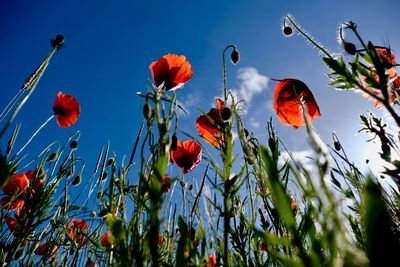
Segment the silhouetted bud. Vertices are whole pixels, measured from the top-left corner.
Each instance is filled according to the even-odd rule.
[[[114,164],[115,160],[114,158],[110,158],[107,162],[107,166],[110,166]]]
[[[234,49],[231,54],[231,58],[232,64],[236,64],[238,63],[240,59],[240,55],[238,51],[235,49]]]
[[[247,129],[245,128],[243,128],[243,132],[246,138],[249,136],[249,133]]]
[[[50,42],[52,47],[55,48],[62,48],[64,45],[64,36],[59,34],[58,34],[55,39],[51,40]]]
[[[143,114],[146,120],[149,120],[152,116],[152,110],[149,104],[147,103],[145,103],[143,107]]]
[[[276,143],[275,141],[271,136],[268,140],[268,145],[272,153],[273,152],[276,150]]]
[[[223,121],[228,121],[231,117],[232,113],[230,108],[226,107],[224,107],[221,112],[221,117]]]
[[[101,177],[101,180],[105,180],[107,178],[107,174],[108,173],[104,172]]]
[[[58,156],[58,154],[57,153],[53,153],[49,155],[51,156],[48,157],[48,161],[54,161]]]
[[[356,47],[353,43],[345,42],[344,43],[344,49],[347,53],[351,55],[355,55],[357,51]]]
[[[341,150],[341,146],[339,142],[335,141],[334,143],[334,147],[336,151],[340,151]]]
[[[81,177],[82,176],[78,175],[76,176],[75,176],[72,182],[72,185],[76,186],[80,184],[81,182]]]
[[[287,26],[286,25],[283,29],[283,31],[284,35],[289,36],[291,36],[293,32],[293,29],[291,27]]]
[[[176,134],[172,135],[171,147],[169,148],[173,151],[176,151],[177,149],[177,144],[178,140]]]
[[[74,140],[70,142],[70,148],[73,149],[77,149],[78,145],[78,142],[75,140]]]

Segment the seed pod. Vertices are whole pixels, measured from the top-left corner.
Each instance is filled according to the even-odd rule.
[[[283,29],[283,31],[284,35],[289,36],[291,36],[293,32],[293,29],[291,27],[287,26],[286,25]]]
[[[143,107],[143,114],[146,120],[148,120],[152,117],[152,113],[153,113],[151,108],[149,104],[147,103],[145,103]]]
[[[176,151],[177,149],[177,142],[178,140],[176,134],[173,134],[172,137],[171,145],[170,149],[173,151]]]
[[[78,145],[78,142],[75,140],[74,140],[70,142],[70,148],[74,150],[77,149]]]
[[[235,49],[234,49],[231,54],[231,60],[233,65],[234,63],[234,65],[238,63],[240,59],[240,55],[238,51]]]
[[[352,43],[348,42],[344,42],[343,47],[344,45],[344,49],[348,54],[352,55],[355,55],[357,51],[356,46]]]
[[[223,121],[227,121],[231,118],[232,114],[231,109],[227,107],[224,107],[221,112],[221,117]]]

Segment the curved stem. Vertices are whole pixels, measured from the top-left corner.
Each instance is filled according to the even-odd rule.
[[[236,50],[236,47],[233,45],[227,45],[223,51],[222,55],[223,65],[223,81],[224,97],[224,101],[226,104],[227,100],[227,89],[226,68],[225,53],[227,49],[232,48],[235,50]]]

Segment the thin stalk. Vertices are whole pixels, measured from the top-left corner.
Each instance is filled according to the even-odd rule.
[[[54,114],[52,115],[40,126],[30,138],[25,144],[15,155],[15,157],[19,157],[18,156],[31,142],[41,130],[42,129],[50,122],[50,120],[54,118]]]

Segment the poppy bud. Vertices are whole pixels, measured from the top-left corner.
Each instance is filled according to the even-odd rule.
[[[355,55],[357,51],[356,47],[353,43],[345,42],[344,43],[344,49],[347,53],[351,55]]]
[[[109,214],[109,210],[108,209],[104,209],[102,210],[98,213],[99,218],[100,217],[104,217],[108,215]]]
[[[108,173],[104,172],[101,177],[101,180],[105,180],[107,178],[107,174]]]
[[[53,153],[49,155],[51,156],[48,157],[48,161],[54,161],[58,156],[58,154],[57,153]]]
[[[221,117],[223,121],[228,121],[231,117],[232,113],[230,108],[226,107],[224,107],[221,112]]]
[[[174,134],[173,136],[172,134],[171,148],[170,148],[172,151],[176,151],[177,150],[177,146],[178,140],[176,134]]]
[[[341,147],[340,143],[336,141],[334,143],[334,147],[336,151],[340,151]]]
[[[170,127],[170,122],[164,122],[166,123],[161,123],[160,128],[160,132],[163,134],[167,133]]]
[[[147,103],[145,103],[143,107],[143,114],[146,120],[149,120],[152,116],[152,110],[149,104]]]
[[[50,42],[52,47],[55,48],[62,48],[64,45],[64,36],[60,34],[58,34],[55,39],[51,40]]]
[[[80,184],[81,182],[81,177],[82,176],[78,175],[76,176],[75,176],[72,182],[72,185],[76,186]]]
[[[291,36],[293,32],[293,29],[291,27],[287,26],[286,25],[283,29],[283,31],[284,35],[289,36]]]
[[[95,217],[96,216],[96,212],[94,211],[91,212],[91,217]]]
[[[234,49],[231,54],[231,58],[232,64],[237,64],[239,62],[240,56],[239,52],[235,49]]]
[[[109,166],[113,165],[115,161],[114,158],[110,158],[107,162],[107,166]]]
[[[271,136],[268,140],[268,145],[272,153],[273,152],[276,150],[276,143],[275,141]]]
[[[74,140],[70,142],[70,148],[73,149],[77,149],[78,145],[78,142],[75,140]]]
[[[246,139],[249,135],[249,133],[247,129],[246,128],[242,128],[244,129],[242,130],[244,135],[245,135]]]

